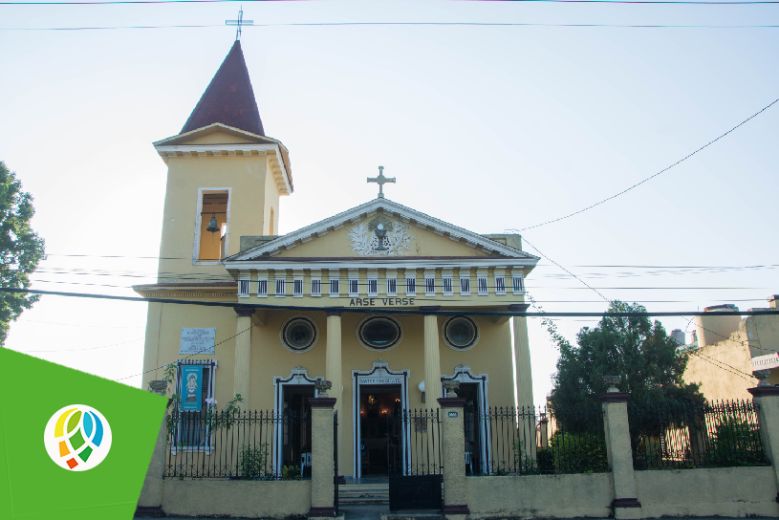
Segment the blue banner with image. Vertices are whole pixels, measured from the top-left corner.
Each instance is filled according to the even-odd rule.
[[[202,408],[203,384],[203,369],[202,365],[181,365],[181,384],[179,396],[180,406],[180,411],[187,411],[200,412]]]

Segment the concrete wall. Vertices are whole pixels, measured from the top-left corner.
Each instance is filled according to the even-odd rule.
[[[308,513],[311,503],[311,480],[290,481],[184,480],[166,479],[163,485],[163,498],[162,509],[168,515],[195,516],[228,516],[246,518],[282,518],[292,516],[304,516]]]
[[[775,501],[776,491],[772,467],[734,467],[702,469],[638,471],[636,477],[642,518],[653,518],[665,516],[732,516],[736,517],[753,516],[779,517],[779,504]],[[596,474],[507,476],[493,477],[467,477],[466,484],[470,518],[538,518],[607,517],[611,515],[612,490],[610,473]]]
[[[638,486],[638,497],[642,506],[642,516],[646,518],[665,516],[767,516],[774,517],[779,516],[779,504],[775,501],[776,489],[772,467],[744,467],[672,470],[652,470],[635,472]]]
[[[608,517],[611,513],[612,492],[609,473],[596,474],[507,476],[491,477],[467,477],[466,482],[466,489],[470,518],[510,517],[515,518],[547,518]]]

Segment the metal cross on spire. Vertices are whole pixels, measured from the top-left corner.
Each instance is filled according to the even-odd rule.
[[[236,40],[240,40],[242,30],[242,26],[247,25],[253,25],[255,21],[251,20],[243,20],[243,11],[241,6],[239,11],[237,20],[225,20],[225,24],[228,26],[237,26],[236,33]]]
[[[368,177],[367,180],[368,183],[376,183],[379,185],[379,189],[378,198],[384,198],[383,187],[384,183],[396,183],[396,177],[385,177],[383,173],[385,167],[381,166],[378,166],[379,171],[379,175],[376,177]]]

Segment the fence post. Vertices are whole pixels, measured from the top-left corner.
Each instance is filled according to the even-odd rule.
[[[334,446],[335,441],[333,423],[336,398],[324,396],[310,399],[312,419],[312,446],[311,480],[311,506],[308,517],[334,517],[336,513],[334,498],[335,485]]]
[[[466,515],[470,513],[467,502],[465,471],[465,450],[464,419],[463,415],[465,400],[454,397],[438,398],[440,406],[442,429],[442,443],[443,453],[442,457],[444,502],[443,507],[443,514],[450,518],[454,515]]]
[[[540,439],[540,448],[549,448],[549,437],[548,430],[549,420],[545,412],[541,412],[540,417],[539,425]]]
[[[637,488],[634,471],[627,408],[628,394],[619,392],[616,388],[611,387],[606,393],[601,396],[602,403],[605,437],[609,467],[611,471],[614,498],[612,504],[615,520],[641,518],[641,505],[637,497]]]
[[[776,501],[779,502],[779,387],[775,386],[760,386],[748,389],[758,409],[761,440],[762,440],[765,454],[771,463],[774,473],[777,491]]]
[[[167,416],[167,411],[161,425],[153,452],[136,509],[137,516],[162,516],[163,478],[168,447],[167,443],[168,439]],[[167,381],[152,381],[150,387],[155,394],[166,395]]]

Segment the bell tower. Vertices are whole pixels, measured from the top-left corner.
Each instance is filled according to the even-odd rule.
[[[240,236],[268,236],[278,234],[279,198],[293,192],[292,178],[288,150],[281,142],[266,135],[260,116],[240,42],[236,40],[178,135],[155,142],[154,146],[168,166],[160,255],[159,272],[180,274],[209,272],[224,273],[221,260],[240,251]]]

